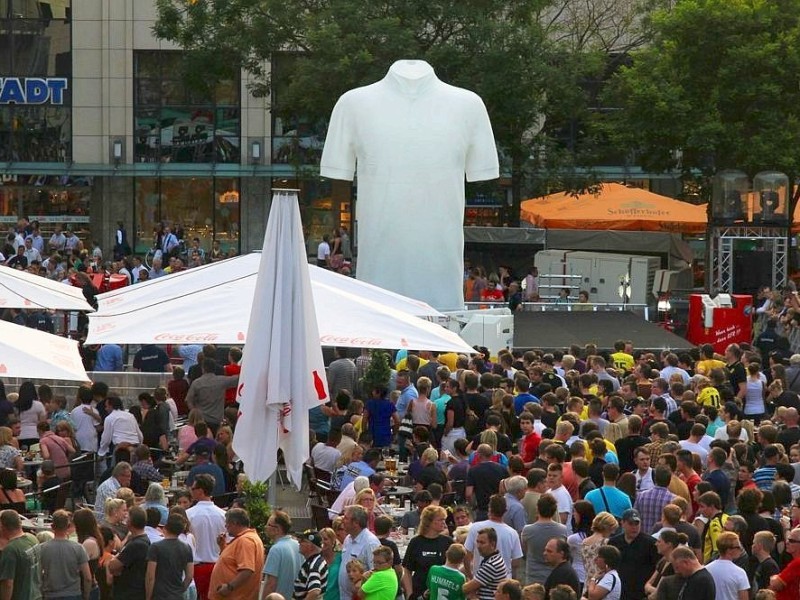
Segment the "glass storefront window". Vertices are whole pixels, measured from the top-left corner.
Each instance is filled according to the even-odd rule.
[[[153,246],[154,234],[160,223],[167,223],[174,227],[179,236],[187,242],[198,236],[204,249],[209,250],[214,239],[219,239],[224,251],[239,251],[239,225],[240,221],[239,198],[239,180],[234,178],[213,178],[209,177],[183,178],[137,178],[134,183],[135,190],[136,232],[135,253],[146,253]]]
[[[66,0],[50,2],[36,2],[25,0],[6,0],[0,3],[0,78],[4,79],[4,94],[0,94],[0,161],[29,162],[65,162],[71,160],[71,25],[69,20],[70,2]],[[37,86],[58,79],[66,79],[66,86],[61,93],[49,91],[44,102],[28,98],[28,84],[38,79]],[[16,94],[9,100],[9,85],[17,85],[25,93],[21,100]]]
[[[134,113],[136,135],[135,150],[135,161],[140,162],[200,163],[238,163],[241,155],[241,116],[238,80],[221,82],[216,89],[209,92],[188,87],[181,78],[181,53],[173,51],[135,51],[134,58],[135,99]]]
[[[17,222],[18,217],[23,216],[40,222],[42,234],[47,240],[57,224],[69,227],[83,242],[85,247],[89,247],[92,240],[92,233],[90,229],[89,210],[94,180],[90,177],[83,177],[32,175],[5,175],[0,178],[0,227],[5,228],[10,224]]]
[[[276,179],[272,179],[272,189],[279,188],[300,189],[299,197],[304,236],[309,256],[316,254],[317,246],[325,234],[331,234],[336,227],[345,227],[352,232],[353,217],[352,206],[353,189],[351,183],[346,181],[322,179]]]

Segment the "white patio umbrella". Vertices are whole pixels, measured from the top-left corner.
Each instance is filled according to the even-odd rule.
[[[257,266],[262,254],[254,253],[174,274],[99,295],[99,310],[90,316],[87,343],[165,344],[196,343],[243,344],[247,338],[246,334],[255,292]],[[472,352],[472,348],[456,334],[438,325],[414,316],[420,314],[433,317],[440,314],[426,304],[308,264],[315,310],[322,346],[363,347],[394,349],[409,348],[448,352]]]
[[[0,377],[15,377],[34,379],[80,381],[84,382],[89,380],[81,359],[77,341],[18,325],[5,321],[0,321]]]
[[[234,450],[243,462],[245,472],[252,481],[266,481],[277,469],[277,449],[282,448],[289,478],[299,490],[302,485],[302,466],[309,459],[308,411],[327,399],[328,394],[324,380],[325,373],[307,263],[305,255],[297,192],[280,191],[273,197],[256,284],[247,336],[250,341],[245,347],[238,391],[240,413],[233,441]]]
[[[86,300],[80,288],[58,282],[36,275],[4,266],[0,266],[0,309],[7,308],[33,309],[38,308],[73,311],[85,311],[89,312],[94,310]]]

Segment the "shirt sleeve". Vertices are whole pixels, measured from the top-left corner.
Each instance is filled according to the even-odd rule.
[[[472,124],[469,136],[465,167],[467,181],[471,182],[495,179],[499,177],[499,162],[493,133],[487,110],[481,99],[475,95],[472,110]]]
[[[354,135],[354,118],[352,106],[353,96],[351,91],[339,98],[332,112],[320,164],[320,176],[343,180],[353,180],[356,166],[356,155]]]

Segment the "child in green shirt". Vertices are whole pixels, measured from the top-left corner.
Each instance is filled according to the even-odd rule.
[[[361,587],[361,592],[365,600],[395,600],[398,589],[398,582],[396,574],[393,569],[393,554],[390,547],[382,546],[375,549],[373,553],[373,570],[364,574],[364,578]]]
[[[446,564],[431,567],[428,573],[426,596],[430,600],[466,600],[461,586],[466,582],[466,578],[462,571],[466,551],[463,545],[454,542],[448,549],[446,553]]]

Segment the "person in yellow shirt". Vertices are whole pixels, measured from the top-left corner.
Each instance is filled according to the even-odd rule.
[[[695,367],[695,371],[699,374],[708,376],[713,368],[724,368],[726,364],[723,360],[718,359],[714,352],[713,347],[709,344],[704,344],[701,348],[701,360],[696,363]]]
[[[697,386],[698,393],[697,398],[697,404],[701,406],[712,406],[715,408],[719,408],[721,401],[719,392],[711,383],[710,379],[704,377],[698,381]]]
[[[624,371],[626,373],[631,373],[635,365],[634,359],[632,355],[625,352],[626,342],[623,340],[618,340],[614,342],[614,348],[615,352],[611,354],[612,364],[616,369]]]

